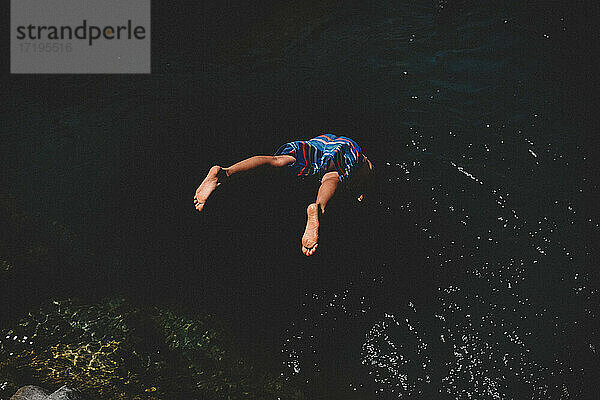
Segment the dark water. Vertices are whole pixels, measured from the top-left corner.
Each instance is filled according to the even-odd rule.
[[[506,2],[483,6],[465,3],[439,18],[433,2],[271,4],[181,7],[155,6],[152,76],[4,76],[3,163],[8,190],[30,211],[67,224],[104,259],[94,271],[63,271],[46,296],[102,296],[125,293],[140,303],[175,303],[220,316],[232,329],[248,356],[279,369],[304,388],[311,398],[359,398],[540,399],[595,398],[599,367],[597,242],[599,222],[593,206],[598,192],[591,170],[595,153],[587,134],[592,129],[591,46],[585,9]],[[305,207],[315,195],[315,183],[262,177],[217,191],[203,216],[194,214],[191,196],[208,168],[215,163],[227,165],[252,154],[269,154],[285,141],[333,132],[355,138],[376,166],[380,183],[372,202],[359,208],[340,197],[325,215],[318,254],[306,260],[299,251]]]

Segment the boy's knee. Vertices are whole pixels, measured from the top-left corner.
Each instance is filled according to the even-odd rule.
[[[331,171],[326,173],[325,173],[321,180],[321,183],[326,182],[336,183],[339,182],[339,173],[336,171]]]

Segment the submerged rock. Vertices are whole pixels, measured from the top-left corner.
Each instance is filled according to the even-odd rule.
[[[211,316],[176,312],[168,308],[134,305],[121,297],[92,304],[84,304],[71,300],[53,301],[14,323],[10,329],[0,330],[0,377],[10,378],[11,386],[8,392],[0,387],[0,398],[26,383],[34,383],[44,387],[55,387],[66,384],[75,386],[84,394],[98,400],[111,400],[125,398],[140,400],[155,400],[176,398],[213,400],[245,398],[269,398],[304,399],[302,393],[280,375],[266,369],[259,368],[241,356],[233,341],[220,323]],[[82,399],[81,394],[68,392],[62,388],[42,400],[65,400]]]
[[[42,388],[37,386],[30,385],[20,388],[9,400],[83,400],[85,399],[79,391],[63,386],[51,394]]]
[[[68,388],[67,386],[63,386],[48,396],[46,400],[84,400],[83,395],[78,391],[74,389]]]
[[[36,386],[28,385],[30,386],[25,386],[20,388],[9,400],[47,400],[48,392],[41,388]]]

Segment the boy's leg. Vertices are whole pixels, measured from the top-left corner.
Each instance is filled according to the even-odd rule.
[[[319,217],[319,213],[324,213],[327,204],[333,196],[339,185],[339,176],[337,172],[328,172],[322,178],[315,203],[311,203],[307,208],[307,224],[302,239],[302,252],[308,256],[313,255],[318,246]]]
[[[228,177],[245,172],[253,170],[270,168],[271,167],[283,167],[296,161],[295,158],[289,155],[278,155],[276,156],[254,156],[239,162],[227,168],[222,168]]]
[[[231,177],[239,174],[240,176],[249,171],[273,167],[283,167],[294,162],[295,158],[288,155],[280,155],[276,156],[254,156],[239,162],[227,168],[224,168],[216,165],[211,168],[203,181],[196,191],[194,198],[195,207],[199,212],[204,208],[204,204],[215,189]]]

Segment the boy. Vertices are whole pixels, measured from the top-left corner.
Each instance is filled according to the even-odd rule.
[[[363,190],[368,183],[372,183],[374,170],[373,165],[363,153],[357,143],[350,138],[328,134],[323,134],[307,141],[295,141],[284,144],[277,150],[273,156],[254,156],[239,162],[227,168],[213,166],[197,190],[194,197],[195,209],[201,211],[212,192],[220,185],[227,182],[232,176],[260,168],[277,168],[288,167],[293,169],[298,176],[318,176],[320,180],[320,185],[315,202],[308,205],[307,210],[307,223],[302,239],[302,252],[307,256],[313,255],[318,246],[319,214],[324,213],[327,204],[341,184],[348,184],[350,190],[356,194],[359,202],[363,201],[364,195]]]

